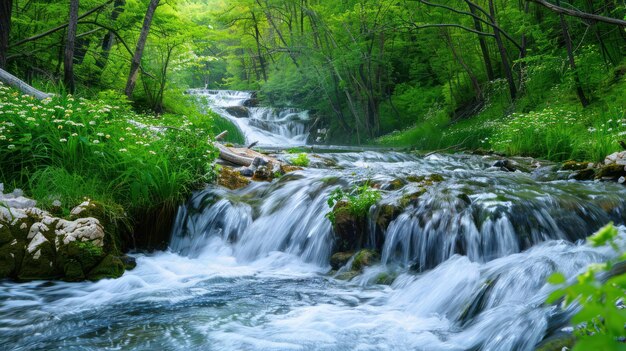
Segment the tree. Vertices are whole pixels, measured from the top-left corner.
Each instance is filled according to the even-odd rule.
[[[79,0],[70,0],[70,5],[68,26],[67,33],[64,56],[64,82],[69,92],[74,93],[75,88],[74,75],[74,55],[76,38],[76,34],[78,23]]]
[[[125,92],[126,96],[130,99],[132,96],[138,76],[144,49],[150,29],[154,14],[159,4],[159,0],[151,0],[145,15],[143,25],[141,31],[131,63],[130,70],[126,85]]]
[[[9,43],[9,37],[11,26],[12,4],[12,0],[3,0],[0,4],[0,68],[6,68],[7,54]]]

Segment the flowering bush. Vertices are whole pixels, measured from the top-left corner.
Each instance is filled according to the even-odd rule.
[[[213,121],[211,117],[198,115],[190,117],[170,115],[152,116],[134,113],[121,101],[113,99],[94,101],[67,96],[58,96],[41,101],[22,95],[0,84],[0,182],[8,182],[29,190],[41,190],[48,193],[33,194],[43,205],[59,199],[66,206],[75,205],[80,199],[73,189],[79,188],[86,193],[81,194],[104,202],[120,204],[128,210],[142,209],[165,205],[174,206],[195,186],[212,179],[214,175],[212,162],[217,154],[208,139]],[[45,181],[48,186],[42,187],[37,184]],[[49,177],[57,177],[56,181],[51,181]]]

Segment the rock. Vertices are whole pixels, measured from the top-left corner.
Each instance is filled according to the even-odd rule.
[[[243,106],[248,107],[257,107],[259,103],[259,102],[257,98],[252,98],[247,100],[246,99],[243,103]]]
[[[581,181],[592,180],[595,178],[596,173],[595,169],[591,168],[586,168],[588,169],[583,169],[575,172],[570,175],[570,179],[573,179]]]
[[[273,177],[273,173],[271,168],[268,166],[259,166],[254,172],[253,177],[252,175],[252,180],[257,181],[272,181]]]
[[[337,252],[331,256],[330,261],[331,266],[334,270],[338,270],[342,267],[346,265],[346,264],[354,254],[353,252]]]
[[[246,186],[250,183],[250,179],[247,178],[241,175],[240,172],[236,171],[229,167],[223,167],[219,173],[218,180],[218,184],[232,190],[236,190],[242,188]]]
[[[91,270],[87,276],[87,279],[94,281],[107,278],[118,278],[122,276],[124,272],[124,264],[119,257],[111,255],[107,255],[96,267]]]
[[[248,118],[249,116],[249,111],[247,107],[243,106],[233,106],[225,108],[226,112],[237,118]]]
[[[247,177],[251,177],[253,176],[256,169],[254,169],[250,167],[243,167],[239,169],[239,174],[242,176]]]
[[[384,285],[391,285],[394,281],[396,277],[396,275],[391,274],[387,272],[381,272],[376,276],[375,280],[375,284]]]
[[[603,179],[616,180],[622,176],[626,176],[626,172],[624,166],[613,163],[608,165],[603,166],[597,173],[595,177],[597,179]]]
[[[356,254],[351,267],[353,270],[360,271],[364,268],[372,265],[380,261],[380,255],[376,251],[369,249],[362,249]]]
[[[336,241],[335,242],[336,251],[343,252],[351,251],[362,247],[365,238],[367,225],[366,220],[351,213],[349,209],[349,205],[347,201],[338,201],[333,208],[334,220],[333,227]]]
[[[72,259],[67,261],[63,267],[64,281],[74,282],[81,281],[85,280],[85,275],[82,268],[81,264],[77,261]]]
[[[120,257],[119,257],[122,262],[123,263],[126,270],[130,270],[134,269],[137,265],[136,260],[135,258],[130,256],[125,255]]]
[[[375,214],[376,222],[377,226],[383,231],[385,231],[390,223],[398,216],[401,212],[400,208],[392,204],[381,204],[377,209]]]
[[[400,189],[406,185],[406,182],[401,179],[397,178],[388,183],[383,186],[383,190],[396,190]]]
[[[618,165],[625,166],[626,164],[626,151],[622,151],[620,152],[616,152],[607,156],[606,157],[604,161],[605,166],[606,165],[612,165],[616,164]]]
[[[575,346],[576,338],[572,334],[560,332],[558,334],[550,336],[546,338],[542,341],[535,347],[535,351],[561,351],[565,349],[570,350]]]
[[[255,157],[252,162],[251,167],[256,168],[262,166],[264,166],[268,164],[268,160],[264,158],[260,157]]]
[[[280,167],[280,172],[284,174],[301,170],[303,170],[303,168],[301,167],[283,164],[281,164]]]
[[[94,218],[80,218],[73,221],[59,220],[55,230],[57,243],[57,247],[63,245],[67,245],[71,242],[77,241],[80,242],[88,242],[100,248],[104,245],[104,231],[98,220]]]
[[[579,162],[571,160],[568,161],[565,161],[561,166],[560,170],[564,170],[577,171],[588,169],[594,166],[593,165],[592,163],[584,162]]]
[[[507,159],[500,159],[502,160],[497,160],[493,165],[492,163],[492,167],[498,168],[502,171],[510,172],[514,172],[518,169],[515,166],[514,162],[511,161]]]
[[[38,233],[31,241],[28,245],[18,274],[17,276],[19,280],[33,280],[57,278],[60,275],[55,266],[56,254],[54,244],[44,237],[43,233]]]

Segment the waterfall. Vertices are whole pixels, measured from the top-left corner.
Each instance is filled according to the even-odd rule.
[[[285,147],[302,145],[306,144],[309,134],[308,129],[309,111],[290,108],[257,107],[254,93],[249,92],[226,90],[192,89],[189,93],[206,99],[206,106],[210,109],[233,122],[239,128],[246,139],[246,143],[258,142],[259,146]]]

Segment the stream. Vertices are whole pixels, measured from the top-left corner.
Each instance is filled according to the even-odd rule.
[[[214,185],[195,193],[178,211],[168,251],[134,254],[138,266],[118,279],[79,283],[51,282],[0,282],[0,343],[7,350],[358,350],[533,350],[544,337],[560,332],[571,312],[543,303],[554,288],[545,279],[557,271],[572,279],[593,262],[601,262],[613,256],[611,248],[593,248],[584,243],[584,238],[610,221],[623,225],[626,221],[626,189],[618,183],[568,181],[567,175],[544,167],[530,172],[505,172],[493,166],[490,157],[435,154],[427,156],[387,151],[329,152],[311,155],[311,167],[288,174],[271,183],[255,182],[234,192]],[[328,195],[336,188],[348,189],[367,181],[380,186],[384,198],[370,210],[366,246],[380,249],[381,261],[348,280],[337,279],[342,272],[331,271],[330,261],[335,237],[329,219]],[[307,111],[249,107],[247,117],[236,117],[230,107],[244,107],[253,95],[245,92],[200,90],[193,93],[207,97],[208,106],[236,123],[248,140],[265,146],[290,147],[307,143]],[[419,189],[413,179],[439,174],[444,180],[427,187],[424,194],[406,204],[385,229],[377,225],[384,204],[394,205]],[[620,226],[620,243],[623,247],[626,231]],[[392,283],[378,284],[383,276]]]

